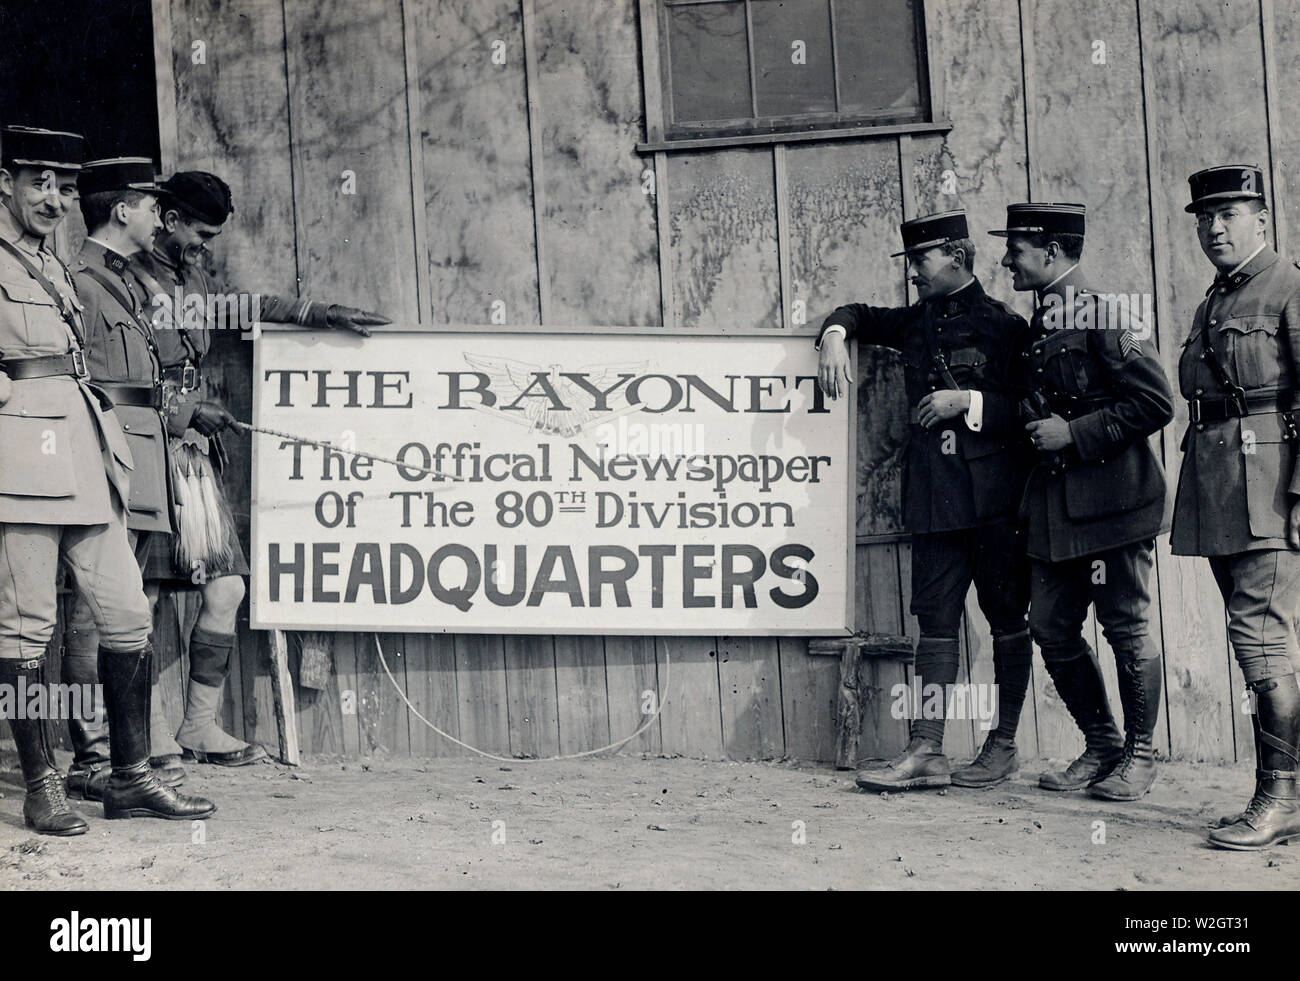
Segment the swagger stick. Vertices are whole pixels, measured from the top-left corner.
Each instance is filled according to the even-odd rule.
[[[339,453],[387,463],[397,468],[410,470],[425,475],[435,475],[441,478],[454,481],[465,481],[464,477],[447,474],[435,468],[429,468],[370,453],[345,449],[329,442],[315,440],[302,436],[252,425],[235,419],[230,425],[240,430],[251,433],[260,433],[320,448],[326,448]]]

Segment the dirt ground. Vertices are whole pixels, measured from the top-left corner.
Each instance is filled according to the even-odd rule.
[[[1138,804],[1107,804],[1079,794],[1050,794],[1035,787],[1041,764],[1027,766],[1016,781],[984,792],[959,789],[888,795],[860,792],[849,774],[825,766],[788,763],[735,763],[627,756],[567,762],[501,764],[481,759],[348,761],[314,758],[297,769],[269,763],[234,770],[192,765],[185,789],[214,798],[220,811],[198,831],[188,823],[152,820],[104,821],[99,804],[81,805],[92,826],[85,836],[63,839],[37,836],[21,827],[21,782],[11,766],[0,783],[0,889],[681,889],[1294,889],[1300,886],[1300,848],[1282,847],[1263,853],[1229,853],[1206,847],[1202,828],[1214,815],[1245,805],[1252,781],[1250,769],[1165,763],[1153,791]]]

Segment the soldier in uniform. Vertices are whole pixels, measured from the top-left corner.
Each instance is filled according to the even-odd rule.
[[[907,747],[895,760],[857,773],[858,786],[886,790],[956,785],[989,787],[1010,778],[1018,769],[1015,735],[1030,677],[1032,646],[1027,626],[1028,564],[1016,525],[1016,510],[1030,461],[1018,427],[1018,397],[1008,386],[1013,353],[1018,350],[1028,325],[1013,310],[987,295],[972,271],[975,253],[963,211],[953,211],[907,221],[901,227],[904,251],[919,301],[902,309],[855,304],[839,307],[825,319],[818,340],[821,387],[833,398],[846,391],[850,379],[846,338],[901,351],[911,415],[903,478],[905,527],[912,536],[912,613],[918,617],[920,633],[915,655],[915,684],[941,686],[946,711],[958,672],[960,620],[972,581],[993,635],[995,675],[999,693],[998,720],[973,764],[953,771],[943,751],[944,717],[912,719]]]
[[[178,819],[205,818],[216,809],[208,800],[181,796],[159,782],[149,766],[147,717],[151,669],[150,612],[125,522],[132,457],[120,424],[109,403],[88,385],[81,309],[68,271],[45,245],[76,197],[76,176],[84,155],[80,135],[10,126],[0,136],[0,594],[0,684],[44,686],[44,655],[56,618],[56,572],[61,560],[92,608],[99,635],[98,668],[112,729],[110,744],[111,775],[102,793],[106,818],[145,816]],[[74,835],[87,831],[85,819],[70,806],[40,719],[10,718],[26,784],[24,823],[41,834]]]
[[[1296,650],[1294,621],[1300,605],[1300,477],[1296,467],[1296,414],[1300,401],[1300,271],[1268,245],[1269,218],[1263,173],[1252,165],[1227,165],[1200,171],[1189,177],[1192,202],[1185,209],[1196,215],[1200,245],[1218,273],[1199,308],[1179,362],[1180,391],[1189,402],[1189,422],[1176,498],[1171,544],[1174,554],[1207,556],[1227,610],[1229,639],[1254,702],[1251,714],[1257,766],[1256,790],[1244,812],[1220,820],[1209,834],[1210,844],[1226,849],[1259,850],[1300,836],[1300,809],[1297,805],[1296,774],[1300,740],[1300,693],[1292,659]]]
[[[265,750],[226,733],[217,723],[221,694],[229,673],[239,608],[245,593],[243,578],[249,572],[220,483],[225,457],[217,435],[234,420],[226,408],[203,393],[203,363],[212,343],[211,330],[246,325],[192,320],[189,305],[193,298],[210,311],[209,297],[233,295],[227,286],[213,282],[201,266],[208,247],[234,209],[230,188],[219,178],[207,172],[178,172],[161,185],[163,226],[149,252],[133,259],[130,268],[151,319],[162,366],[164,411],[171,440],[172,466],[179,518],[175,542],[156,536],[144,577],[177,588],[198,588],[203,606],[189,640],[190,667],[184,720],[174,739],[155,744],[154,756],[161,765],[178,765],[177,751],[202,763],[239,767],[266,757]],[[390,323],[386,317],[355,308],[294,297],[260,295],[259,320],[352,331],[368,337],[370,326]],[[183,297],[179,309],[173,298]]]
[[[1026,429],[1040,456],[1026,487],[1023,504],[1031,569],[1030,627],[1058,693],[1085,736],[1086,750],[1062,773],[1044,773],[1039,785],[1055,792],[1088,788],[1092,797],[1133,801],[1147,792],[1155,778],[1153,737],[1159,710],[1162,662],[1148,632],[1149,585],[1155,537],[1169,528],[1163,470],[1147,439],[1173,419],[1171,390],[1139,316],[1124,303],[1101,297],[1086,287],[1079,263],[1084,241],[1085,211],[1083,204],[1009,204],[1006,229],[989,233],[1008,237],[1002,265],[1013,272],[1013,288],[1037,294],[1028,347],[1021,354],[1026,387]],[[1125,728],[1123,740],[1113,722],[1096,656],[1081,632],[1090,602],[1116,657]]]
[[[141,156],[86,162],[78,178],[81,208],[89,234],[74,262],[74,281],[83,307],[87,364],[93,384],[112,400],[134,460],[127,521],[142,568],[154,535],[170,536],[172,529],[167,440],[161,412],[161,368],[149,323],[126,270],[131,256],[150,249],[155,231],[161,226],[152,161]],[[68,720],[75,761],[68,771],[67,792],[74,799],[101,800],[108,773],[108,730],[101,715]],[[65,631],[62,676],[67,683],[90,684],[97,682],[96,637],[93,614],[84,597],[73,594]],[[168,727],[155,694],[151,699],[150,732]],[[172,786],[180,784],[184,772],[155,768],[160,779]],[[151,604],[157,600],[157,587],[145,583]]]

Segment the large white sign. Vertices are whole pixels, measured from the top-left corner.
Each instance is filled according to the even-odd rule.
[[[265,434],[255,434],[252,543],[253,626],[261,629],[638,634],[839,634],[851,625],[854,461],[849,400],[825,401],[816,385],[816,358],[809,336],[557,333],[382,331],[364,340],[336,332],[264,331],[258,343],[253,419],[258,427],[331,444],[329,448]],[[372,457],[390,457],[410,466],[399,468]]]

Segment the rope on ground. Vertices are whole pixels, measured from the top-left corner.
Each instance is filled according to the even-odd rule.
[[[572,760],[596,755],[617,749],[638,736],[652,725],[659,716],[664,706],[664,699],[658,696],[656,709],[644,723],[630,735],[618,741],[599,748],[578,753],[537,758],[504,757],[481,750],[466,743],[444,731],[423,716],[412,704],[390,671],[384,656],[378,633],[374,633],[374,641],[380,664],[399,697],[411,713],[429,728],[451,742],[478,755],[497,761],[511,763],[527,763]],[[665,648],[665,673],[663,689],[668,690],[670,677],[670,658]]]

